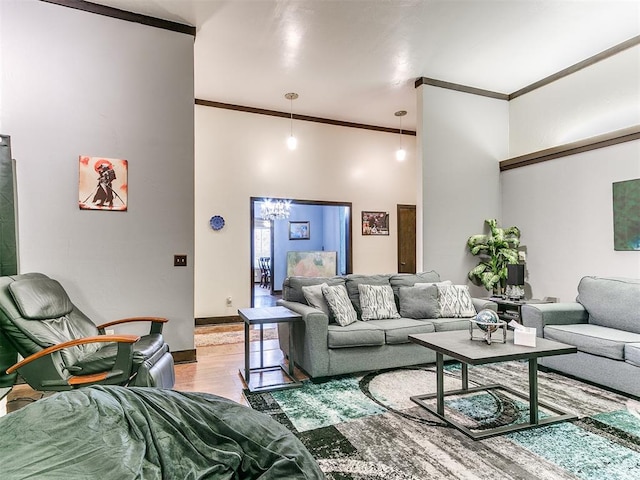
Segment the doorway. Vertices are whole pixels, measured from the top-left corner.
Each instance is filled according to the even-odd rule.
[[[397,259],[398,263],[398,273],[416,273],[416,205],[397,205],[397,211],[398,253]]]
[[[287,275],[323,276],[312,270],[301,272],[295,269],[293,259],[306,254],[314,254],[321,258],[329,258],[336,264],[326,264],[333,272],[325,276],[348,274],[352,272],[352,238],[351,203],[294,199],[289,201],[290,205],[289,217],[283,219],[269,220],[262,219],[262,206],[268,199],[261,197],[250,197],[251,243],[250,247],[251,263],[251,307],[275,305],[282,293],[282,284]],[[288,201],[280,198],[269,198],[269,202]],[[265,266],[267,270],[267,286],[264,285]]]

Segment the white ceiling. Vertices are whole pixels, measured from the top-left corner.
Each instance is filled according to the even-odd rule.
[[[296,91],[300,96],[293,104],[293,113],[398,128],[395,110],[408,110],[402,128],[416,129],[416,78],[423,76],[503,93],[510,93],[640,34],[640,0],[437,0],[91,0],[96,3],[196,26],[195,57],[195,97],[201,99],[289,112],[290,104],[283,94]]]

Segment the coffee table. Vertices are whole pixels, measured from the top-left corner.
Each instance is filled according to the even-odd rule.
[[[513,332],[507,332],[507,343],[498,343],[492,342],[490,346],[484,342],[470,339],[469,331],[440,332],[412,335],[408,337],[410,341],[436,351],[436,393],[414,396],[410,399],[475,440],[487,438],[511,432],[533,428],[573,419],[577,417],[554,406],[538,401],[537,362],[539,357],[577,353],[577,347],[537,337],[535,347],[517,345],[513,344]],[[529,422],[501,426],[476,432],[445,416],[444,397],[494,389],[502,389],[518,397],[529,400]],[[500,384],[493,384],[469,388],[468,383],[468,365],[479,365],[514,360],[528,360],[529,380],[529,396]],[[444,354],[461,362],[462,368],[462,389],[444,392]],[[538,409],[539,405],[556,414],[545,418],[539,418]],[[436,398],[436,408],[435,410],[423,400]]]
[[[294,368],[295,370],[294,357],[293,330],[295,323],[302,320],[302,316],[282,306],[274,307],[250,308],[238,309],[238,314],[244,320],[245,346],[245,369],[240,371],[250,392],[265,391],[270,391],[298,387],[303,384],[294,377]],[[289,357],[288,368],[285,368],[283,364],[266,366],[264,365],[263,348],[263,324],[278,323],[284,322],[290,323],[289,334]],[[250,382],[252,372],[263,372],[280,369],[292,382],[288,382],[268,385],[252,386]],[[260,367],[251,368],[250,363],[250,327],[253,325],[260,325]]]

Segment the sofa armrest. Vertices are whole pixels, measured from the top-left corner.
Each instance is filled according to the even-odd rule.
[[[545,325],[564,325],[582,323],[588,323],[588,313],[581,304],[574,302],[565,302],[563,303],[535,304],[526,304],[521,306],[521,316],[523,325],[527,327],[532,327],[537,329],[537,336],[543,337]]]
[[[329,367],[328,342],[328,328],[329,320],[326,314],[317,309],[301,303],[282,300],[278,300],[277,304],[285,307],[301,315],[303,320],[295,325],[294,334],[295,363],[312,377],[319,377],[328,375]],[[289,324],[278,323],[280,348],[288,355],[288,342]]]
[[[484,309],[489,309],[497,312],[498,308],[498,304],[492,301],[485,298],[471,298],[475,309],[477,313],[478,312]]]

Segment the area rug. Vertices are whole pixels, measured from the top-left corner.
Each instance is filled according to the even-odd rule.
[[[294,432],[310,450],[329,479],[415,480],[434,479],[534,479],[637,480],[640,476],[640,417],[635,400],[553,373],[539,372],[539,399],[576,414],[577,420],[475,441],[440,420],[412,402],[409,396],[435,392],[435,366],[422,366],[306,382],[302,388],[264,393],[244,393],[253,409],[269,414]],[[528,402],[506,394],[478,392],[459,397],[445,397],[446,413],[474,428],[481,429],[528,419]],[[527,362],[506,362],[469,369],[470,385],[501,383],[523,392],[528,392]],[[460,389],[460,368],[455,364],[446,366],[445,385],[448,390]],[[540,411],[542,417],[550,412]]]
[[[229,327],[212,326],[208,327],[197,327],[195,335],[195,347],[240,343],[244,343],[244,327],[234,330],[229,330]],[[278,338],[277,328],[264,328],[264,340],[270,340]],[[259,329],[251,329],[250,336],[252,342],[259,341],[260,337],[260,333]]]

